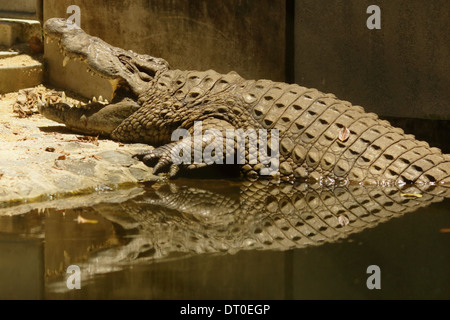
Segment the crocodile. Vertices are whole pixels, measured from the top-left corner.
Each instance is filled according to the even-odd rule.
[[[214,164],[225,163],[225,155],[236,155],[238,145],[244,141],[246,147],[238,166],[243,174],[252,179],[262,176],[273,163],[267,161],[268,154],[276,155],[277,170],[271,171],[271,176],[279,180],[319,182],[323,185],[364,184],[369,185],[450,184],[450,156],[394,126],[376,115],[331,94],[298,85],[264,80],[246,80],[235,72],[221,74],[215,71],[185,71],[171,68],[166,60],[112,46],[61,18],[53,18],[46,21],[44,30],[47,40],[58,41],[65,65],[69,59],[78,59],[86,63],[89,71],[109,80],[114,88],[114,97],[110,102],[94,101],[86,105],[72,105],[68,103],[42,103],[39,108],[41,114],[50,119],[63,123],[72,130],[91,135],[100,135],[124,142],[148,144],[155,147],[134,156],[152,168],[155,174],[162,172],[173,178],[182,169],[196,169],[212,163],[195,161],[194,153],[209,150],[215,157]],[[266,132],[268,141],[266,159],[260,154],[259,159],[246,137],[227,136],[227,132],[235,130]],[[189,134],[174,140],[171,134],[182,128]],[[187,161],[178,164],[171,155],[187,155]],[[195,137],[201,133],[201,144],[195,144]],[[196,132],[197,122],[201,122],[201,130]]]

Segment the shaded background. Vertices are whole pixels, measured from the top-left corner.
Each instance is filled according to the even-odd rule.
[[[295,82],[301,85],[336,94],[340,98],[362,106],[367,110],[386,116],[450,120],[450,114],[450,2],[445,0],[379,0],[375,2],[366,0],[227,0],[219,1],[197,0],[130,0],[126,1],[110,0],[89,1],[85,0],[0,0],[0,16],[25,16],[45,20],[52,17],[70,17],[66,10],[69,5],[78,5],[81,9],[81,26],[88,32],[116,46],[165,58],[174,68],[203,70],[212,69],[225,73],[233,69],[248,79],[265,78],[277,81]],[[52,84],[77,91],[86,96],[112,94],[109,85],[88,75],[82,66],[71,61],[65,70],[57,49],[50,45],[45,48],[48,67],[47,81]],[[381,8],[381,30],[370,30],[366,27],[367,7],[374,4]]]

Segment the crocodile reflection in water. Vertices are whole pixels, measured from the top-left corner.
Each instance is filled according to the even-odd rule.
[[[441,201],[449,195],[449,189],[441,186],[412,186],[400,189],[395,187],[385,187],[349,186],[332,189],[316,189],[305,184],[274,184],[267,181],[234,183],[225,181],[212,181],[209,188],[206,181],[203,190],[178,183],[155,185],[145,194],[117,205],[99,204],[93,208],[116,225],[116,229],[123,235],[134,234],[127,242],[120,246],[103,250],[93,255],[86,264],[93,273],[110,271],[120,269],[122,265],[138,263],[146,261],[163,261],[168,259],[191,256],[196,254],[213,253],[235,253],[241,250],[286,250],[334,242],[345,238],[351,234],[356,233],[435,202]],[[230,195],[229,188],[234,188],[236,192]],[[408,198],[406,194],[422,196]],[[226,190],[227,194],[222,194],[221,190]]]

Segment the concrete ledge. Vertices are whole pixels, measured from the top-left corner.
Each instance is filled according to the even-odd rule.
[[[37,64],[22,66],[18,66],[0,67],[0,93],[5,93],[17,91],[21,89],[26,88],[32,87],[42,83],[43,79],[43,65],[40,63],[35,63]]]
[[[35,20],[14,19],[4,18],[0,18],[0,45],[3,45],[9,47],[14,44],[24,42],[28,42],[31,38],[36,37],[39,39],[42,37],[41,30],[41,25],[39,21]]]
[[[1,51],[0,54],[0,59],[11,57],[17,56],[19,53],[15,51]]]
[[[0,11],[0,16],[5,18],[20,19],[37,19],[40,17],[39,16],[38,12],[33,12],[13,11]]]

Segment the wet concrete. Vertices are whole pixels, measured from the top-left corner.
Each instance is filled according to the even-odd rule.
[[[100,138],[86,139],[84,135],[78,135],[70,131],[62,125],[47,119],[40,115],[34,115],[28,118],[19,118],[13,111],[13,104],[17,95],[13,94],[3,95],[0,104],[0,215],[19,213],[23,210],[16,210],[11,205],[54,199],[72,195],[109,190],[115,190],[126,184],[135,184],[156,179],[152,174],[152,170],[139,161],[132,158],[133,154],[152,147],[142,144],[125,144]]]

